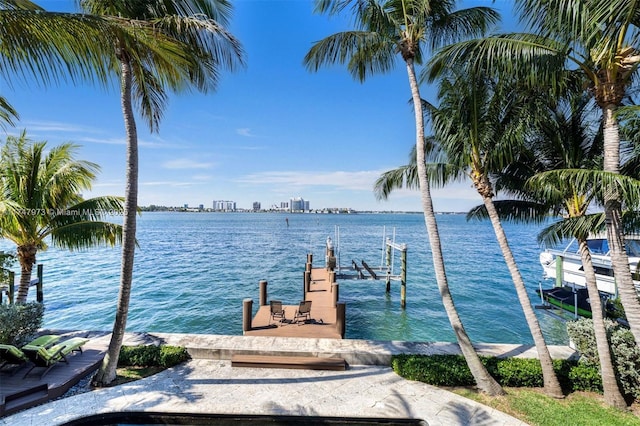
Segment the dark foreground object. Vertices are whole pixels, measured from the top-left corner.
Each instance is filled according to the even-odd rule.
[[[269,368],[303,369],[320,370],[344,371],[347,367],[345,360],[341,358],[329,358],[305,356],[284,356],[262,355],[251,355],[233,354],[231,360],[232,367]]]
[[[279,425],[346,425],[351,426],[394,425],[413,425],[428,426],[428,423],[420,419],[361,418],[335,417],[303,416],[240,415],[226,414],[209,414],[195,413],[191,414],[177,413],[137,412],[121,412],[117,413],[106,413],[94,415],[64,423],[63,426],[107,426],[130,425],[155,425],[159,424],[170,425],[212,425],[247,426],[266,425],[270,426]]]

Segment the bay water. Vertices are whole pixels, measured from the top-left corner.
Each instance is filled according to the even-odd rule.
[[[407,245],[407,309],[400,307],[400,283],[393,280],[390,294],[385,294],[385,280],[340,280],[340,299],[346,303],[346,337],[357,339],[423,341],[456,341],[438,293],[423,215],[415,213],[301,214],[267,213],[143,212],[138,219],[136,258],[127,331],[242,335],[242,300],[251,297],[257,310],[260,280],[268,280],[268,299],[280,299],[286,304],[297,304],[302,296],[303,276],[307,254],[312,252],[314,267],[324,265],[326,237],[334,239],[340,266],[349,266],[353,260],[375,267],[384,263],[384,236]],[[438,221],[450,289],[464,325],[473,342],[500,343],[533,343],[510,277],[489,222],[467,221],[464,215],[441,214]],[[100,247],[82,251],[70,251],[52,247],[37,254],[44,269],[45,327],[60,329],[111,330],[115,314],[120,274],[120,247]],[[507,235],[533,304],[540,303],[535,291],[543,278],[538,259],[540,248],[535,239],[540,225],[504,224]],[[564,322],[537,311],[548,344],[567,344]],[[400,275],[400,252],[394,253],[393,274]],[[9,241],[0,241],[0,249],[16,251]],[[36,297],[34,287],[29,298]]]

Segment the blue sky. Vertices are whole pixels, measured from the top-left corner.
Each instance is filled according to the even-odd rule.
[[[235,12],[229,29],[241,42],[246,54],[246,68],[233,73],[225,72],[216,92],[205,95],[193,92],[171,95],[158,133],[150,134],[142,121],[138,120],[140,154],[139,205],[199,206],[211,207],[212,200],[234,200],[239,208],[250,208],[255,200],[265,208],[297,196],[309,200],[311,208],[348,207],[358,210],[421,211],[418,191],[399,191],[386,201],[377,201],[372,192],[373,183],[383,172],[407,163],[409,151],[415,140],[415,129],[405,68],[400,62],[393,73],[371,77],[364,84],[354,81],[344,67],[336,66],[311,73],[302,64],[303,58],[314,42],[339,31],[351,29],[349,20],[312,14],[313,2],[305,0],[240,0],[234,2]],[[117,85],[108,90],[87,83],[67,84],[43,88],[25,81],[0,81],[0,91],[19,112],[20,119],[15,128],[4,129],[7,134],[17,134],[24,129],[32,140],[46,140],[50,145],[69,141],[80,145],[79,158],[98,163],[102,168],[91,192],[84,195],[123,195],[125,178],[125,135]],[[436,211],[465,211],[482,201],[467,182],[432,190]],[[73,0],[38,1],[45,9],[63,11],[75,10]],[[511,1],[474,1],[502,10],[504,22],[511,20],[504,15],[511,13]],[[430,97],[434,90],[423,85],[423,97]],[[467,0],[460,7],[473,4]]]

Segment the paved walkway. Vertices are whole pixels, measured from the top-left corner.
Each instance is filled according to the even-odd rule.
[[[57,425],[84,416],[101,413],[125,411],[149,411],[187,413],[283,415],[382,418],[418,418],[430,425],[525,425],[521,421],[496,410],[430,385],[406,380],[398,376],[388,366],[392,354],[409,353],[420,354],[459,353],[458,345],[451,343],[292,338],[256,336],[238,336],[149,333],[126,334],[125,344],[167,344],[187,347],[193,359],[187,363],[142,380],[111,388],[96,390],[55,401],[0,419],[0,426],[41,425]],[[229,359],[233,353],[290,355],[337,356],[346,359],[350,366],[345,372],[280,369],[263,369],[231,367]],[[537,357],[535,349],[530,345],[476,344],[479,354],[499,356]],[[565,346],[549,346],[553,358],[575,357],[575,351]],[[92,339],[92,344],[108,344],[109,334],[96,332],[75,332]],[[45,330],[45,332],[63,334],[63,330]]]
[[[240,368],[231,367],[229,361],[197,359],[145,379],[116,387],[97,390],[55,401],[0,419],[0,425],[57,425],[84,416],[100,413],[128,411],[147,411],[183,413],[249,414],[384,418],[416,418],[424,420],[428,425],[526,425],[519,420],[493,409],[432,386],[402,379],[388,367],[376,366],[352,366],[345,372],[301,370]]]

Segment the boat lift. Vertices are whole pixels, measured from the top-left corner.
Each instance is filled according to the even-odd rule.
[[[363,259],[359,263],[353,258],[348,266],[343,266],[341,262],[340,243],[340,231],[339,226],[336,226],[334,231],[335,245],[334,249],[334,241],[328,236],[326,247],[327,265],[335,262],[334,266],[336,273],[336,279],[349,280],[370,280],[379,281],[384,279],[386,283],[386,292],[390,294],[391,281],[400,281],[401,285],[401,307],[406,308],[406,284],[407,246],[405,243],[399,244],[395,242],[395,227],[392,234],[392,238],[386,235],[386,227],[383,228],[383,234],[382,253],[379,266],[372,266]],[[399,251],[401,255],[400,266],[400,274],[394,274],[395,256],[395,251]]]

